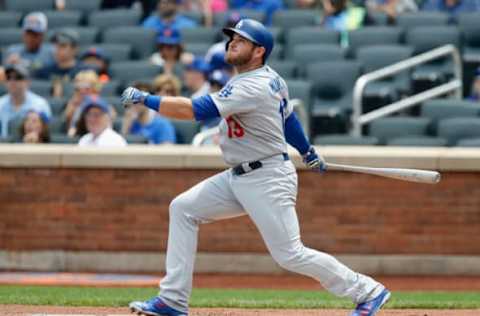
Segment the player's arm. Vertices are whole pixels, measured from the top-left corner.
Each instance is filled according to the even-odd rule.
[[[287,143],[294,147],[302,156],[305,163],[309,168],[320,171],[324,171],[326,170],[324,158],[321,155],[317,154],[314,148],[310,143],[306,136],[299,120],[295,112],[292,112],[285,121],[285,136]]]
[[[143,104],[148,107],[165,116],[170,118],[186,120],[195,120],[199,121],[213,118],[221,116],[212,98],[208,95],[193,99],[194,100],[184,97],[174,97],[164,96],[166,97],[151,95],[146,92],[141,91],[135,88],[129,87],[122,94],[121,100],[123,105],[127,106],[131,104]]]

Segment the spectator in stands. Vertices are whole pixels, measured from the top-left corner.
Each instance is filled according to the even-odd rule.
[[[177,13],[178,5],[181,1],[179,0],[159,0],[157,4],[157,12],[149,17],[142,23],[145,28],[150,28],[155,30],[159,33],[165,28],[170,28],[180,30],[184,28],[192,28],[198,26],[197,22],[181,14]]]
[[[209,93],[214,93],[220,91],[230,79],[231,75],[225,71],[219,70],[213,70],[209,75],[208,80],[210,87]],[[212,128],[218,126],[221,120],[220,118],[216,118],[203,121],[201,127],[202,130]]]
[[[234,71],[233,67],[225,61],[225,52],[217,52],[211,56],[209,63],[209,68],[210,72],[212,72],[218,70],[225,72],[230,76],[232,76]]]
[[[377,12],[384,13],[388,16],[390,24],[391,23],[395,22],[397,15],[409,12],[414,12],[418,11],[417,3],[413,0],[366,0],[366,6],[369,13],[375,13]]]
[[[436,11],[448,13],[450,17],[450,22],[454,22],[458,13],[480,11],[480,6],[477,0],[426,0],[422,7],[422,10],[429,11]]]
[[[99,76],[100,82],[105,83],[109,82],[110,78],[109,69],[110,59],[106,52],[101,48],[94,47],[90,47],[80,55],[80,60],[82,64],[85,68],[91,68],[95,70]]]
[[[45,113],[32,110],[26,114],[24,119],[20,127],[20,138],[21,142],[26,143],[50,143],[50,134],[48,125],[49,121],[48,117]]]
[[[324,14],[322,23],[326,28],[334,30],[341,32],[345,32],[351,30],[357,29],[363,25],[365,14],[365,9],[358,7],[348,7],[348,0],[322,0]]]
[[[127,145],[127,143],[123,137],[112,129],[112,119],[110,113],[110,108],[107,102],[97,95],[86,96],[82,105],[82,115],[85,119],[85,123],[88,133],[82,136],[79,141],[78,145],[81,146],[115,147],[123,147]]]
[[[176,143],[176,138],[175,129],[172,123],[166,118],[158,114],[152,110],[139,104],[137,104],[127,109],[124,116],[122,124],[122,134],[126,135],[130,134],[135,135],[141,135],[147,139],[150,144],[159,144]],[[147,84],[138,83],[133,86],[144,91],[150,91],[151,87]]]
[[[186,65],[184,73],[184,84],[188,91],[188,95],[193,99],[197,97],[203,96],[209,92],[210,86],[207,80],[209,71],[209,66],[202,58],[196,57],[190,64]]]
[[[179,96],[181,93],[181,89],[182,89],[180,81],[175,75],[163,74],[156,77],[153,82],[152,87],[152,91],[155,95],[166,96]]]
[[[41,68],[35,73],[34,77],[39,79],[50,80],[53,82],[53,97],[59,97],[63,96],[63,83],[71,81],[81,69],[80,63],[78,62],[76,57],[77,51],[78,37],[79,37],[77,32],[71,29],[63,29],[56,32],[51,39],[55,46],[54,62]]]
[[[5,66],[6,82],[6,86],[8,93],[0,98],[0,113],[1,137],[5,138],[9,137],[9,122],[13,120],[19,119],[25,115],[28,111],[33,110],[45,113],[49,118],[51,115],[51,111],[50,106],[44,98],[34,93],[29,90],[29,72],[27,68],[21,64],[14,64]]]
[[[470,96],[469,98],[470,100],[480,102],[480,69],[479,67],[476,71],[476,75],[473,82]]]
[[[322,7],[322,5],[321,0],[296,0],[296,7],[302,9],[321,9]]]
[[[20,63],[27,67],[29,71],[33,72],[53,62],[54,58],[54,50],[52,45],[48,43],[43,43],[44,35],[47,30],[47,18],[44,13],[38,12],[34,12],[29,14],[24,18],[22,27],[23,31],[23,43],[9,46],[4,54],[3,65]]]
[[[241,9],[251,9],[259,11],[264,12],[265,16],[265,20],[263,21],[265,25],[270,26],[273,20],[273,16],[277,10],[280,10],[284,8],[282,0],[233,0],[229,3],[231,3],[231,8],[236,10]]]
[[[160,66],[163,68],[163,72],[167,74],[181,74],[183,70],[180,61],[181,57],[184,52],[181,35],[177,29],[166,28],[161,31],[157,37],[157,43],[158,51],[151,56],[150,60],[152,64]]]
[[[92,95],[99,95],[101,91],[102,87],[102,83],[100,82],[99,77],[93,70],[87,70],[79,72],[75,77],[74,80],[74,91],[73,95],[68,102],[65,109],[64,114],[65,119],[68,130],[67,134],[70,136],[75,136],[77,131],[75,127],[81,115],[82,111],[81,105],[82,105],[86,97]]]

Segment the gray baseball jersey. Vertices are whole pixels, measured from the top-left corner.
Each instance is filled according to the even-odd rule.
[[[283,153],[287,151],[287,146],[284,134],[284,120],[292,112],[292,107],[288,101],[288,89],[284,80],[268,65],[255,70],[237,75],[230,80],[221,91],[211,95],[223,119],[220,125],[220,146],[223,152],[226,163],[232,166],[244,162],[253,161]]]

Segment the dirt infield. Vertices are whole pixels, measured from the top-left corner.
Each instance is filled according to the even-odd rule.
[[[0,305],[0,315],[5,316],[33,315],[40,316],[47,316],[44,314],[67,315],[100,315],[105,316],[109,315],[113,316],[134,315],[129,313],[128,308],[103,308],[77,307],[35,306],[5,305]],[[330,310],[326,309],[318,310],[268,310],[264,309],[260,310],[230,309],[208,309],[200,308],[198,309],[192,309],[190,315],[193,316],[344,316],[349,315],[350,310]],[[450,310],[446,311],[442,310],[390,310],[386,309],[379,313],[378,316],[476,316],[480,315],[480,310]]]

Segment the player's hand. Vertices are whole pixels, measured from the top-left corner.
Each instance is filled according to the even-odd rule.
[[[324,158],[320,155],[316,153],[315,149],[311,146],[306,154],[303,155],[303,161],[309,169],[320,172],[322,172],[326,171],[326,164]]]
[[[127,87],[123,92],[121,96],[121,101],[125,108],[133,104],[143,104],[145,99],[149,94],[147,92],[141,91],[133,87]]]

